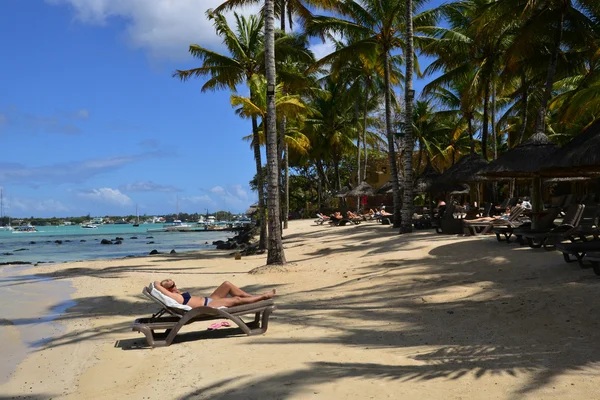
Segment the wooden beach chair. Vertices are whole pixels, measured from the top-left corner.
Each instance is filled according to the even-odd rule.
[[[463,221],[465,230],[472,235],[476,235],[485,234],[491,231],[495,227],[519,227],[522,223],[518,221],[519,216],[520,217],[524,210],[521,206],[514,206],[511,210],[508,219],[497,219],[490,221],[471,221],[467,220]]]
[[[463,233],[463,218],[454,218],[455,204],[451,204],[446,207],[444,214],[438,219],[437,223],[433,224],[438,234],[459,234]]]
[[[595,274],[600,276],[600,252],[591,252],[593,253],[588,253],[585,257],[585,259],[591,263],[593,269]]]
[[[522,234],[531,248],[539,248],[543,246],[547,251],[554,248],[557,243],[567,240],[575,241],[579,235],[575,235],[574,229],[579,225],[585,206],[581,204],[571,204],[568,208],[562,223],[558,226],[547,232],[534,232]]]
[[[512,235],[514,235],[519,243],[522,243],[522,239],[523,234],[535,232],[545,232],[555,228],[554,222],[560,212],[560,208],[550,208],[545,215],[540,218],[538,223],[538,227],[536,230],[532,230],[530,222],[517,227],[512,226],[502,227],[494,227],[493,231],[496,235],[496,237],[499,242],[506,241],[506,243],[510,243]]]
[[[579,241],[571,243],[558,243],[556,246],[556,250],[562,253],[564,259],[567,263],[571,263],[577,261],[582,268],[590,267],[584,263],[585,256],[589,253],[596,252],[600,252],[600,240],[594,240],[592,241]]]
[[[220,319],[227,319],[232,321],[247,335],[254,335],[263,334],[267,331],[269,317],[276,307],[272,299],[260,301],[255,303],[226,308],[215,308],[207,306],[192,308],[188,306],[179,304],[156,290],[152,283],[143,289],[142,293],[150,299],[160,305],[162,309],[148,318],[140,318],[135,320],[131,330],[144,334],[148,345],[152,347],[169,346],[183,326],[196,322]],[[254,313],[254,320],[248,324],[240,317]],[[164,331],[164,333],[157,333],[154,331]]]

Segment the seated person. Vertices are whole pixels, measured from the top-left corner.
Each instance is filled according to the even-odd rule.
[[[394,215],[392,213],[388,213],[385,209],[381,209],[380,214],[382,216],[390,216]]]
[[[177,287],[175,283],[172,279],[166,279],[160,282],[154,281],[154,288],[158,290],[163,294],[173,299],[179,303],[193,308],[203,306],[209,306],[214,308],[223,307],[231,307],[240,305],[253,303],[272,298],[276,293],[275,289],[260,295],[252,295],[245,292],[228,281],[223,282],[209,297],[190,296],[189,292],[181,292]]]
[[[347,214],[347,218],[352,220],[357,219],[358,219],[362,220],[362,216],[356,214],[349,210],[348,210],[346,214]]]
[[[529,199],[529,197],[524,197],[520,203],[520,205],[524,208],[522,209],[528,210],[532,210],[532,205]]]
[[[338,211],[337,211],[330,215],[330,223],[334,223],[338,222],[344,218],[342,214]]]
[[[331,218],[328,216],[324,215],[324,214],[319,212],[319,213],[316,214],[319,218],[324,220],[325,221],[329,220]]]

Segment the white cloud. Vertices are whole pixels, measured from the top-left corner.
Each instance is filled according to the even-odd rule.
[[[101,203],[122,206],[129,206],[133,204],[133,200],[126,195],[122,193],[117,189],[107,188],[100,188],[98,189],[93,189],[85,191],[78,193],[78,197],[90,200]]]
[[[197,43],[207,47],[215,47],[221,45],[221,38],[216,35],[211,21],[206,18],[206,10],[213,9],[222,4],[223,0],[46,0],[49,4],[58,5],[70,5],[75,13],[75,18],[84,23],[102,25],[109,23],[112,18],[118,18],[126,22],[126,32],[129,40],[133,46],[146,49],[151,55],[159,57],[175,57],[179,58],[187,54],[188,46],[193,43]],[[248,14],[255,13],[259,10],[260,5],[238,9],[238,14]]]
[[[149,181],[140,181],[120,186],[119,189],[126,192],[178,192],[182,190],[172,185],[163,185]]]
[[[219,195],[225,195],[226,193],[225,189],[220,186],[215,186],[209,190],[210,192]]]
[[[23,215],[30,215],[36,213],[45,213],[49,215],[56,213],[67,212],[71,211],[71,207],[64,204],[59,201],[51,199],[37,200],[13,198],[9,207],[13,210],[18,210]]]

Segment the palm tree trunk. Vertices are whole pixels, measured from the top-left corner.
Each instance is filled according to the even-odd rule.
[[[398,170],[396,160],[396,152],[394,144],[395,139],[393,131],[392,121],[391,98],[390,69],[390,53],[388,49],[384,49],[384,68],[385,104],[386,126],[386,131],[388,142],[388,146],[390,170],[393,190],[393,198],[394,206],[393,210],[394,218],[394,227],[399,227],[399,216],[401,211],[400,194],[400,189],[398,179]]]
[[[472,117],[469,116],[468,119],[468,131],[470,139],[470,152],[471,154],[475,154],[475,145],[473,129],[473,124]]]
[[[370,79],[367,79],[366,83],[365,92],[365,102],[363,112],[363,142],[364,164],[363,181],[366,181],[367,169],[367,150],[366,145],[367,123],[367,119],[368,105],[370,86]]]
[[[267,226],[265,210],[265,205],[264,186],[262,172],[262,164],[260,150],[260,145],[258,125],[256,116],[252,116],[253,147],[257,173],[258,201],[258,209],[260,228],[259,249],[262,250],[266,249],[267,231]]]
[[[280,0],[280,29],[285,32],[286,28],[286,1],[288,0]]]
[[[496,99],[496,84],[494,80],[492,83],[492,92],[491,127],[491,135],[493,142],[493,160],[497,159],[497,142],[498,142],[497,138],[496,127],[496,106],[497,108]]]
[[[415,170],[416,177],[417,176],[419,176],[421,163],[422,163],[422,155],[423,151],[422,140],[420,139],[418,139],[418,155],[417,164]]]
[[[550,63],[548,67],[547,76],[541,103],[538,112],[536,122],[535,132],[545,132],[545,121],[547,105],[552,93],[552,88],[557,67],[558,55],[559,55],[562,38],[564,23],[565,9],[560,13],[559,27],[556,33],[555,44]]]
[[[283,219],[283,230],[288,228],[289,204],[289,150],[288,145],[289,144],[285,143],[284,148],[285,153],[284,154],[284,161],[283,159],[285,177],[284,178],[285,190],[284,194],[285,198],[284,202]]]
[[[413,41],[412,0],[406,0],[406,51],[405,58],[406,62],[405,85],[405,126],[404,149],[404,187],[402,207],[401,229],[399,233],[407,233],[413,231],[412,223],[413,207],[413,153],[414,149],[413,126],[413,68],[414,56]],[[396,222],[399,219],[395,218]]]
[[[498,140],[496,132],[496,83],[494,79],[492,82],[492,89],[491,124],[491,135],[493,142],[493,159],[496,160],[497,158],[497,144]],[[493,181],[492,199],[493,203],[497,205],[498,199],[498,181]]]
[[[360,144],[361,138],[360,131],[361,130],[357,129],[357,162],[356,178],[357,186],[361,181],[361,151]],[[356,125],[358,129],[359,123],[359,108],[360,106],[358,102],[354,102],[355,113]],[[360,207],[360,198],[358,195],[356,198],[356,210],[358,214]]]
[[[267,199],[268,213],[268,246],[267,265],[278,264],[285,264],[286,261],[282,243],[282,234],[280,226],[279,183],[278,153],[276,123],[276,118],[275,95],[274,90],[276,82],[275,56],[274,41],[274,0],[265,0],[264,17],[265,15],[265,64],[266,68],[267,88],[271,87],[273,91],[267,90],[267,154],[268,176],[268,195]]]
[[[526,129],[527,125],[528,115],[528,99],[529,95],[527,79],[525,72],[521,76],[521,83],[523,95],[522,104],[523,102],[522,115],[522,122],[519,131],[519,135],[518,140],[516,144],[522,143]]]
[[[483,118],[482,141],[482,155],[486,161],[488,159],[487,151],[488,149],[488,141],[489,119],[489,82],[486,82],[484,92],[484,101]]]

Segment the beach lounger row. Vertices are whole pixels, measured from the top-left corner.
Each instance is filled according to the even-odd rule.
[[[586,204],[570,204],[564,212],[564,216],[560,222],[557,221],[562,210],[558,207],[550,207],[540,219],[536,229],[532,229],[529,223],[517,228],[494,228],[493,230],[498,240],[509,243],[512,236],[516,237],[518,244],[527,245],[532,248],[543,248],[547,250],[556,250],[562,253],[564,260],[569,263],[576,262],[583,268],[593,268],[596,275],[600,275],[600,228],[599,224],[600,212],[600,207],[592,196],[587,199]]]

